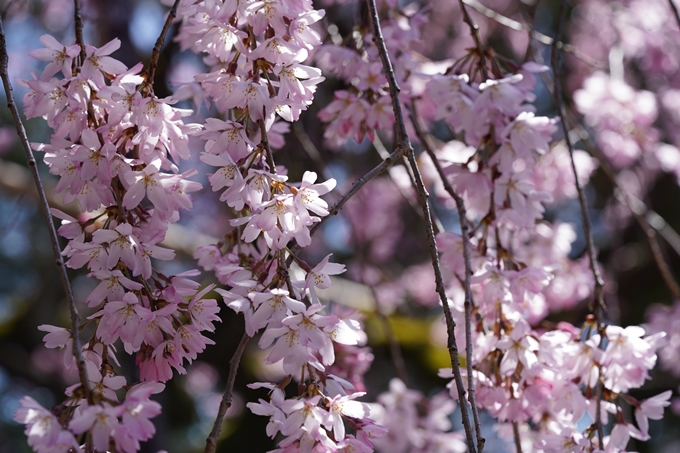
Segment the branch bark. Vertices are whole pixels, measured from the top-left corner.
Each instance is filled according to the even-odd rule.
[[[555,39],[535,30],[530,26],[509,18],[487,7],[476,0],[462,0],[463,3],[471,7],[488,18],[504,26],[517,31],[523,31],[529,33],[530,37],[543,44],[550,46],[555,45],[557,48],[573,54],[577,58],[587,64],[602,70],[608,70],[607,64],[597,60],[582,52],[574,46]]]
[[[476,45],[479,56],[479,66],[482,76],[485,82],[489,78],[488,74],[488,70],[486,66],[486,60],[485,49],[481,39],[478,26],[471,18],[465,4],[464,0],[459,0],[460,6],[464,17],[464,21],[470,29],[470,33]]]
[[[165,41],[165,37],[172,23],[176,17],[177,10],[180,0],[175,0],[174,4],[169,12],[161,32],[156,42],[151,54],[148,72],[147,73],[147,82],[149,87],[153,87],[155,76],[155,74],[160,56],[161,51]]]
[[[83,35],[83,24],[79,0],[74,0],[74,23],[76,42],[80,47],[80,55],[79,53],[80,60],[79,64],[81,65],[85,62],[86,56],[86,52],[84,40]]]
[[[553,45],[551,55],[551,63],[554,79],[554,86],[553,95],[569,152],[572,170],[574,175],[580,207],[586,244],[586,252],[589,258],[590,266],[595,282],[593,311],[597,325],[597,330],[603,340],[604,334],[604,313],[606,308],[604,302],[604,283],[597,264],[597,254],[592,236],[592,225],[587,209],[587,204],[582,185],[579,180],[574,159],[574,151],[565,118],[564,106],[562,100],[562,89],[559,75],[559,51],[556,45]],[[595,422],[601,449],[604,436],[601,418],[601,406],[602,382],[600,377],[597,390]],[[555,43],[561,37],[567,10],[566,0],[561,1],[560,10]]]
[[[447,325],[448,341],[448,348],[461,409],[462,418],[468,446],[470,453],[478,453],[473,437],[473,429],[470,423],[465,396],[465,390],[460,369],[458,350],[455,335],[456,324],[453,318],[446,294],[440,268],[438,252],[434,235],[432,218],[428,202],[428,194],[425,188],[415,157],[414,151],[407,134],[399,96],[399,88],[382,33],[375,0],[367,0],[373,34],[373,40],[378,50],[386,77],[389,85],[389,91],[396,122],[395,127],[395,152],[402,152],[406,157],[413,172],[415,187],[425,220],[428,244],[435,276],[436,289],[441,301]]]
[[[233,391],[236,377],[241,358],[244,352],[250,337],[244,333],[237,348],[229,362],[230,366],[226,387],[220,403],[217,416],[213,427],[206,441],[205,453],[214,453],[216,449],[217,444],[227,410],[230,408],[233,400]]]
[[[73,343],[72,347],[84,396],[92,404],[92,394],[85,364],[81,349],[82,346],[78,332],[78,328],[80,324],[80,319],[73,292],[61,252],[57,232],[51,217],[50,208],[39,172],[36,160],[34,156],[19,112],[14,99],[12,86],[8,74],[8,66],[9,62],[4,29],[0,18],[0,73],[7,99],[9,109],[15,122],[16,130],[20,140],[39,195],[41,212],[47,223],[55,262],[65,291],[69,306]]]
[[[482,453],[486,439],[482,435],[478,408],[476,402],[472,364],[471,309],[474,304],[471,288],[471,277],[473,273],[471,261],[471,254],[470,231],[465,204],[461,196],[457,194],[446,177],[443,169],[434,152],[434,148],[430,142],[430,138],[424,130],[417,112],[416,104],[412,101],[411,108],[411,121],[423,148],[429,155],[446,190],[456,203],[461,231],[465,268],[465,276],[463,282],[465,297],[464,303],[465,313],[466,355],[466,364],[468,383],[468,400],[471,406],[477,439],[478,452]]]

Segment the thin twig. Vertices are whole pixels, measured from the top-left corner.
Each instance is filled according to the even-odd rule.
[[[465,276],[463,282],[465,297],[464,303],[465,313],[466,355],[466,364],[468,383],[468,400],[471,406],[477,439],[478,453],[483,453],[485,439],[482,435],[478,408],[476,402],[472,364],[471,309],[474,304],[471,288],[471,277],[473,273],[471,261],[471,249],[468,220],[464,201],[460,195],[456,193],[448,180],[431,144],[429,135],[425,133],[417,112],[416,103],[411,102],[411,120],[417,135],[424,149],[430,157],[446,190],[456,203],[461,231],[465,269]]]
[[[432,219],[428,202],[428,195],[426,190],[412,150],[407,155],[410,165],[414,172],[417,193],[425,218],[427,239],[432,263],[435,275],[436,289],[441,301],[447,325],[448,343],[448,348],[454,376],[458,393],[463,423],[465,430],[468,444],[468,448],[471,453],[476,453],[476,449],[473,440],[473,435],[465,401],[465,390],[460,369],[459,356],[458,348],[455,336],[455,330],[456,324],[453,318],[446,294],[443,282],[434,232],[432,224]]]
[[[326,180],[331,179],[332,175],[325,164],[319,151],[299,121],[297,121],[292,123],[292,129],[294,134],[302,146],[303,149],[312,160]]]
[[[588,144],[592,154],[598,157],[600,167],[615,187],[615,197],[625,206],[629,209],[644,232],[654,260],[668,289],[676,300],[680,300],[680,287],[663,255],[658,239],[657,232],[666,239],[676,252],[680,256],[680,236],[665,221],[661,216],[647,207],[640,199],[629,193],[617,182],[615,170],[610,163],[590,137],[589,133],[577,122],[576,123],[576,130],[581,140]],[[575,121],[572,115],[571,120]]]
[[[601,168],[612,183],[616,189],[614,193],[618,200],[630,210],[644,232],[655,262],[667,287],[676,299],[680,300],[680,287],[662,253],[658,239],[658,234],[664,239],[680,257],[680,235],[658,213],[651,209],[641,200],[632,194],[628,193],[618,182],[616,178],[616,173],[612,166],[591,137],[589,133],[580,123],[571,109],[565,105],[565,117],[570,123],[573,128],[570,134],[575,133],[579,140],[583,142],[590,154],[597,158]],[[548,90],[554,95],[555,89],[553,81],[543,72],[541,75]],[[541,56],[537,52],[536,57],[540,60]]]
[[[220,403],[217,416],[213,427],[206,441],[205,453],[214,453],[216,449],[217,443],[222,427],[225,415],[232,403],[233,397],[233,391],[237,372],[241,358],[244,352],[250,337],[244,333],[237,348],[229,362],[230,366],[226,387]]]
[[[381,323],[385,336],[387,340],[393,365],[397,376],[407,387],[409,384],[408,375],[402,352],[393,330],[385,313],[380,302],[379,298],[373,285],[368,285],[375,300],[376,308],[376,312]]]
[[[329,215],[324,217],[310,229],[310,235],[314,235],[315,232],[333,216],[337,215],[346,203],[369,181],[383,173],[403,156],[406,150],[399,146],[388,158],[384,160],[370,171],[360,178],[355,181],[347,192],[341,196],[339,200],[329,208]],[[301,247],[297,244],[291,247],[291,252],[295,254],[299,253]],[[288,262],[292,262],[292,257],[288,257]]]
[[[513,431],[513,435],[516,448],[516,453],[522,453],[521,439],[518,422],[514,421],[512,423]]]
[[[516,31],[521,31],[529,33],[530,37],[543,44],[550,46],[556,45],[558,49],[563,50],[572,54],[577,58],[587,64],[603,70],[608,68],[607,64],[599,61],[582,52],[577,48],[572,45],[562,42],[535,30],[530,26],[511,19],[485,6],[476,0],[462,0],[463,3],[470,6],[478,12],[500,24]]]
[[[264,149],[266,154],[267,163],[270,168],[270,170],[273,174],[277,173],[272,151],[269,143],[265,123],[263,119],[259,119],[257,123],[259,127],[260,131],[260,143]]]
[[[473,429],[470,423],[465,396],[465,390],[460,369],[458,350],[455,334],[455,324],[445,291],[439,262],[439,258],[433,228],[432,218],[428,202],[428,196],[415,157],[414,151],[409,140],[399,99],[399,89],[382,33],[375,0],[367,0],[373,34],[373,40],[378,50],[387,79],[395,120],[395,144],[396,152],[402,151],[407,157],[415,179],[415,187],[425,220],[427,237],[435,278],[436,287],[441,301],[447,325],[448,341],[448,348],[460,403],[462,419],[466,435],[469,453],[476,453],[477,451],[473,438]]]
[[[159,36],[152,51],[150,59],[149,68],[147,72],[147,80],[148,86],[152,88],[154,83],[155,75],[162,48],[164,44],[166,34],[175,18],[180,0],[175,0],[175,1],[170,11]]]
[[[391,180],[397,188],[403,197],[416,214],[422,218],[423,214],[417,201],[412,197],[413,193],[407,187],[400,185],[393,171],[395,169],[391,167],[389,171]],[[373,142],[374,147],[382,159],[386,159],[389,155],[389,151],[388,151],[376,133]],[[435,217],[433,220],[436,233],[437,232],[445,230],[444,229],[439,219]],[[411,171],[407,161],[402,157],[405,169],[407,172],[412,183],[414,183],[412,171]]]
[[[565,118],[564,108],[561,96],[562,96],[561,80],[559,76],[559,51],[556,45],[553,45],[551,55],[551,63],[554,79],[554,89],[553,94],[569,153],[580,205],[587,253],[589,258],[591,270],[595,281],[594,294],[594,304],[593,309],[598,327],[598,331],[602,340],[604,333],[604,313],[605,309],[604,298],[604,283],[597,264],[597,254],[592,236],[592,227],[587,208],[587,204],[583,188],[579,179],[574,157],[573,145],[569,136],[569,132]],[[604,435],[600,416],[601,412],[601,398],[597,397],[596,402],[596,418],[595,422],[601,447]],[[561,36],[566,17],[566,0],[561,0],[560,10],[555,43]],[[601,378],[598,387],[603,385]],[[602,390],[598,389],[598,393],[600,396]]]
[[[486,64],[485,48],[482,42],[478,26],[471,18],[467,10],[465,2],[463,0],[459,0],[460,6],[464,17],[464,21],[468,26],[473,39],[475,42],[479,56],[479,66],[484,82],[489,78],[488,71]]]
[[[76,42],[80,47],[80,55],[79,53],[80,60],[79,64],[81,65],[85,63],[86,57],[86,50],[83,35],[83,22],[81,13],[79,0],[74,0],[74,23]]]
[[[40,210],[47,224],[56,265],[68,300],[71,320],[71,334],[73,339],[72,350],[76,363],[84,397],[92,404],[93,400],[86,368],[81,349],[81,343],[78,328],[80,324],[80,319],[73,292],[60,249],[58,235],[51,216],[49,204],[42,183],[37,164],[28,140],[26,132],[14,99],[13,92],[8,73],[8,56],[5,35],[1,18],[0,20],[0,75],[2,79],[7,99],[8,107],[13,117],[18,135],[24,150],[40,199]]]

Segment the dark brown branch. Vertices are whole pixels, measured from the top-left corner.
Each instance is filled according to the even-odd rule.
[[[405,200],[418,216],[422,218],[422,211],[417,201],[412,196],[412,192],[404,186],[400,185],[395,177],[391,173],[390,176],[391,179]],[[374,147],[382,159],[386,159],[389,155],[389,151],[385,147],[376,133],[373,142]],[[402,157],[402,161],[411,181],[412,185],[414,184],[413,175],[408,164],[404,156]],[[444,229],[439,219],[435,217],[433,221],[435,232],[443,231]]]
[[[530,37],[543,44],[550,46],[556,45],[558,49],[563,50],[572,54],[577,58],[587,64],[603,70],[607,70],[608,65],[595,59],[584,53],[574,46],[555,39],[535,30],[530,26],[516,21],[505,16],[485,6],[476,0],[462,0],[462,2],[471,7],[488,18],[504,26],[517,31],[521,31],[529,33]]]
[[[217,416],[213,427],[206,441],[205,453],[214,453],[215,451],[226,413],[231,406],[233,398],[233,392],[236,376],[241,358],[244,352],[250,337],[244,333],[237,348],[229,362],[230,366],[226,387],[220,403]]]
[[[654,260],[661,273],[662,278],[669,290],[677,300],[680,295],[680,287],[662,253],[658,239],[658,235],[664,238],[680,257],[680,236],[658,213],[651,209],[641,200],[626,191],[618,182],[616,178],[616,172],[590,136],[589,132],[580,124],[575,114],[565,105],[566,120],[570,121],[573,131],[586,146],[588,151],[597,158],[601,168],[616,188],[615,195],[620,202],[630,209],[638,223],[645,233]],[[553,81],[544,73],[541,75],[549,91],[554,94],[555,89]],[[540,54],[535,55],[540,61]]]
[[[260,138],[261,144],[265,151],[266,155],[267,163],[270,168],[270,170],[273,174],[277,173],[272,151],[269,143],[265,123],[263,119],[257,121],[259,127],[261,136]]]
[[[86,57],[86,50],[83,35],[83,22],[80,8],[80,4],[79,0],[74,0],[74,23],[76,42],[80,47],[80,55],[79,53],[80,60],[79,64],[81,65],[85,63]]]
[[[592,236],[592,228],[590,218],[588,213],[587,204],[583,188],[579,180],[574,157],[574,151],[566,121],[562,96],[561,80],[559,76],[559,51],[556,45],[553,45],[551,55],[551,65],[553,73],[554,83],[553,95],[569,152],[573,172],[580,206],[586,245],[586,252],[589,258],[590,266],[595,282],[593,310],[597,324],[598,331],[602,340],[604,333],[604,313],[605,309],[604,298],[604,283],[597,264],[597,254]],[[601,417],[601,397],[597,397],[595,421],[599,441],[601,447],[604,438]],[[566,18],[567,9],[566,0],[561,1],[560,10],[555,42],[560,39]],[[601,396],[603,383],[598,381],[598,395]]]
[[[513,435],[516,448],[516,453],[522,453],[521,439],[518,422],[514,421],[512,423],[513,431]]]
[[[371,20],[374,43],[378,50],[389,85],[389,91],[396,122],[395,127],[395,152],[401,152],[405,154],[411,167],[415,181],[415,187],[425,220],[427,237],[435,278],[436,287],[441,301],[447,325],[448,341],[448,348],[461,409],[462,418],[467,440],[469,453],[476,453],[477,451],[473,438],[473,429],[470,423],[465,396],[465,390],[460,369],[457,343],[455,337],[455,324],[445,291],[439,262],[439,258],[433,228],[433,224],[428,201],[428,195],[424,185],[406,129],[399,97],[399,89],[382,33],[375,0],[366,0]]]
[[[615,195],[617,199],[629,209],[644,232],[654,260],[666,285],[676,300],[680,300],[680,287],[663,255],[658,239],[657,232],[666,239],[676,252],[680,256],[680,237],[665,221],[661,216],[647,207],[641,200],[629,193],[617,182],[615,170],[590,137],[589,133],[572,117],[571,120],[576,123],[575,127],[580,139],[589,144],[590,152],[597,157],[601,168],[616,188]]]
[[[628,194],[619,186],[620,195],[616,198],[629,208],[636,220],[643,230],[651,251],[654,260],[666,285],[673,296],[674,300],[680,300],[680,287],[663,255],[658,239],[655,228],[651,226],[643,211],[642,212],[634,206],[634,202],[631,199],[632,196]]]
[[[465,390],[460,369],[459,353],[455,335],[456,322],[453,318],[444,287],[439,260],[428,200],[428,194],[425,188],[413,151],[407,154],[409,163],[414,173],[419,202],[422,208],[425,220],[427,239],[432,263],[435,275],[436,290],[442,304],[447,326],[448,342],[447,344],[459,398],[463,424],[465,429],[469,452],[477,453],[473,439],[473,434],[465,401]]]
[[[478,408],[476,402],[472,364],[471,309],[474,304],[471,288],[471,277],[473,273],[471,259],[470,230],[464,201],[461,196],[456,193],[445,174],[443,169],[434,152],[434,148],[430,142],[430,137],[425,133],[417,112],[416,103],[411,102],[411,120],[417,135],[424,149],[430,157],[446,190],[456,203],[461,231],[461,236],[463,243],[463,251],[465,267],[465,275],[463,282],[465,297],[464,301],[465,315],[466,350],[466,365],[468,381],[468,400],[471,406],[477,439],[478,453],[483,453],[485,439],[482,435]]]
[[[60,249],[58,235],[51,216],[49,204],[42,183],[37,164],[28,140],[26,132],[14,99],[13,92],[8,73],[8,56],[2,20],[0,18],[0,73],[7,99],[8,107],[13,117],[18,135],[25,153],[28,165],[31,171],[40,200],[40,210],[47,223],[55,262],[65,291],[69,306],[73,342],[72,351],[75,358],[83,393],[88,402],[92,405],[92,395],[86,368],[81,349],[81,343],[78,330],[80,319],[73,292]]]
[[[329,215],[324,217],[310,229],[310,235],[314,235],[316,231],[333,216],[337,215],[346,203],[369,181],[383,173],[403,156],[406,150],[399,146],[388,158],[384,160],[370,171],[354,182],[351,188],[334,204],[329,209]],[[302,249],[297,244],[291,248],[291,253],[296,254]],[[292,262],[292,256],[289,256],[288,262]]]
[[[153,87],[155,76],[155,74],[163,45],[164,45],[165,37],[172,23],[176,17],[177,10],[180,0],[175,0],[175,1],[170,11],[159,36],[152,51],[146,80],[149,87]]]
[[[464,17],[464,21],[469,27],[471,36],[475,42],[479,56],[479,67],[484,81],[489,80],[488,70],[486,66],[486,61],[485,48],[480,35],[478,26],[471,18],[467,10],[465,2],[463,0],[459,0],[460,6]]]
[[[395,139],[396,147],[403,146],[413,151],[407,134],[399,96],[400,90],[386,46],[382,33],[375,0],[367,0],[369,12],[371,16],[371,23],[374,43],[377,47],[389,86],[389,92],[395,117],[396,134]]]
[[[325,180],[331,179],[332,176],[324,162],[319,151],[299,121],[295,121],[292,125],[292,129],[294,134],[302,146],[303,149],[314,163],[323,176]]]

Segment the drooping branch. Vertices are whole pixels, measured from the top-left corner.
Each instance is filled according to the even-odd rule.
[[[378,50],[387,79],[395,120],[395,135],[394,152],[403,152],[407,158],[413,172],[417,196],[422,209],[426,227],[426,232],[435,278],[436,288],[441,301],[446,321],[448,337],[448,348],[461,409],[462,418],[468,446],[470,453],[476,453],[477,449],[473,439],[473,429],[470,423],[465,396],[465,390],[461,373],[455,331],[456,324],[453,318],[444,287],[439,260],[438,251],[434,235],[432,218],[428,202],[428,194],[423,182],[415,157],[414,151],[407,134],[399,96],[399,88],[382,33],[375,0],[366,0],[371,20],[374,43]]]
[[[80,47],[80,55],[79,53],[80,60],[79,64],[81,65],[85,62],[86,56],[86,51],[83,34],[83,22],[80,8],[80,4],[79,0],[74,0],[74,23],[76,42]]]
[[[177,10],[180,0],[175,0],[174,4],[169,12],[163,27],[156,42],[151,54],[149,66],[147,73],[147,82],[150,87],[153,87],[155,76],[155,74],[160,56],[161,51],[165,41],[165,37],[172,23],[176,17]]]
[[[588,212],[586,199],[582,185],[579,179],[574,157],[574,149],[569,135],[569,131],[566,122],[566,116],[562,99],[562,88],[558,70],[559,66],[559,49],[553,44],[551,56],[551,63],[554,79],[554,88],[553,93],[555,102],[570,156],[571,165],[574,176],[580,207],[586,245],[586,252],[589,258],[590,267],[595,281],[593,310],[596,320],[598,330],[602,340],[604,333],[604,313],[605,309],[604,298],[604,283],[597,264],[597,254],[592,236],[592,226]],[[601,447],[604,437],[601,416],[601,388],[603,384],[600,377],[597,390],[595,422],[599,441]],[[555,42],[560,39],[566,18],[566,0],[561,1],[560,10]]]
[[[316,231],[333,216],[337,215],[346,203],[366,184],[371,180],[385,172],[391,166],[401,158],[405,154],[406,149],[400,147],[391,153],[389,157],[384,160],[370,171],[354,182],[349,190],[338,199],[329,209],[329,215],[324,217],[310,229],[310,235],[314,235]],[[291,249],[291,253],[298,254],[301,248],[296,244]],[[288,257],[288,262],[292,262],[292,257]]]
[[[40,200],[39,204],[41,212],[47,224],[55,262],[68,300],[71,322],[71,334],[73,339],[72,348],[76,363],[83,394],[90,404],[92,403],[92,395],[84,359],[82,354],[79,333],[80,318],[76,304],[74,295],[62,256],[56,229],[53,223],[49,205],[39,172],[37,162],[33,154],[21,117],[14,99],[12,86],[8,74],[8,67],[9,61],[4,30],[1,18],[0,21],[0,73],[7,99],[8,107],[15,122],[16,130],[23,148]]]
[[[653,258],[668,289],[676,300],[680,300],[680,287],[663,255],[659,242],[657,232],[668,242],[678,255],[680,255],[680,237],[676,231],[671,228],[659,214],[648,208],[646,204],[623,188],[619,183],[616,177],[616,172],[607,159],[590,137],[588,131],[582,126],[567,112],[567,120],[571,120],[580,139],[589,145],[590,152],[597,157],[602,170],[615,187],[615,195],[618,200],[629,209],[642,229],[651,251]]]
[[[513,432],[513,436],[515,444],[516,449],[516,453],[523,453],[521,443],[521,438],[519,430],[519,425],[517,421],[513,421],[512,424]]]
[[[616,172],[590,135],[586,128],[582,126],[571,109],[565,105],[564,110],[565,118],[573,128],[569,133],[576,135],[577,139],[583,142],[590,153],[598,159],[600,167],[616,189],[614,193],[617,199],[629,209],[644,232],[655,262],[667,287],[677,300],[680,296],[680,287],[662,253],[658,239],[659,234],[671,246],[678,256],[680,256],[680,235],[658,213],[651,209],[641,200],[626,191],[618,182],[616,178]],[[555,89],[554,81],[543,72],[541,76],[549,91],[554,95]],[[536,53],[536,57],[540,62],[540,54]]]
[[[577,58],[587,64],[602,70],[607,70],[608,65],[587,55],[574,46],[555,39],[538,31],[534,30],[531,26],[527,25],[504,16],[496,11],[487,7],[476,0],[462,0],[463,3],[471,7],[488,18],[504,26],[517,31],[521,31],[529,33],[530,37],[543,44],[550,46],[554,45],[559,49],[572,54]]]
[[[233,392],[237,373],[240,362],[250,337],[244,333],[237,348],[229,362],[229,370],[226,387],[219,405],[218,412],[214,425],[206,441],[205,453],[214,453],[216,449],[217,444],[227,410],[230,408],[233,400]]]
[[[323,160],[319,151],[299,121],[297,121],[292,123],[292,130],[297,139],[300,143],[303,149],[314,163],[324,178],[327,180],[332,178],[331,174]]]
[[[488,70],[486,66],[486,61],[485,48],[481,38],[478,25],[472,20],[467,10],[465,2],[463,0],[459,0],[462,13],[463,13],[464,21],[468,26],[473,39],[475,42],[479,56],[479,69],[484,80],[488,80]]]
[[[257,123],[258,124],[261,136],[260,138],[262,147],[263,147],[266,154],[266,159],[272,173],[275,174],[277,173],[272,151],[270,144],[269,144],[267,132],[264,120],[260,119]]]
[[[465,269],[465,274],[463,282],[465,297],[464,301],[465,317],[466,351],[466,363],[468,383],[468,400],[471,406],[477,439],[478,451],[482,453],[485,442],[481,432],[481,425],[478,408],[476,402],[472,364],[471,308],[474,304],[471,288],[471,278],[473,273],[471,259],[470,227],[467,218],[467,213],[464,201],[460,195],[453,189],[435,153],[428,134],[426,134],[419,118],[415,102],[411,102],[411,120],[417,135],[424,149],[430,157],[443,184],[445,189],[456,203],[461,231]]]

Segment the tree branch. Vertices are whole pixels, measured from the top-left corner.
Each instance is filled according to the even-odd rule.
[[[435,278],[436,287],[442,304],[447,325],[448,341],[448,348],[460,403],[462,418],[467,440],[469,452],[473,453],[477,452],[473,438],[473,430],[471,426],[465,400],[465,390],[460,369],[457,343],[455,337],[455,324],[444,288],[430,210],[428,202],[428,195],[424,185],[406,129],[399,98],[399,88],[382,34],[375,0],[366,0],[371,20],[373,35],[373,40],[378,50],[389,85],[389,91],[396,122],[395,145],[396,152],[402,151],[406,156],[412,169],[419,203],[421,205],[426,225],[426,232]]]
[[[572,54],[577,58],[587,64],[602,70],[607,70],[608,65],[595,59],[584,53],[574,46],[555,39],[535,30],[530,26],[511,19],[487,7],[476,0],[462,0],[463,3],[471,7],[488,18],[504,26],[517,31],[521,31],[529,33],[530,37],[543,44],[550,46],[555,45],[559,49],[563,50]]]
[[[617,182],[615,170],[590,137],[589,133],[571,116],[572,123],[576,123],[575,127],[580,139],[589,144],[591,153],[597,156],[601,168],[614,186],[616,199],[629,209],[644,232],[654,260],[668,289],[676,300],[680,300],[680,287],[663,255],[658,239],[657,231],[668,242],[678,255],[680,255],[680,236],[665,221],[659,214],[649,209],[640,199],[629,193]]]
[[[430,157],[446,190],[456,203],[461,229],[461,235],[463,243],[463,251],[465,267],[465,276],[463,282],[465,297],[464,303],[465,313],[466,357],[466,364],[468,383],[468,400],[471,406],[477,439],[478,452],[482,453],[486,439],[482,435],[478,409],[476,401],[472,365],[471,312],[471,308],[474,304],[471,288],[471,277],[473,273],[471,261],[471,249],[469,229],[465,204],[461,196],[456,193],[445,174],[443,169],[434,152],[434,148],[431,143],[429,135],[425,133],[417,112],[416,103],[411,102],[411,120],[417,135],[424,149]]]
[[[329,208],[329,215],[324,217],[310,229],[310,235],[314,235],[316,231],[333,216],[337,215],[346,203],[369,181],[383,173],[403,156],[406,151],[404,148],[399,147],[394,151],[384,160],[370,171],[360,178],[355,181],[350,189],[338,199],[338,201]],[[301,247],[297,244],[290,248],[293,254],[299,253]],[[292,262],[292,256],[288,256],[287,263]]]
[[[468,26],[473,39],[475,42],[479,56],[479,66],[482,76],[485,82],[489,77],[486,62],[485,49],[481,39],[478,26],[471,18],[465,4],[464,0],[459,0],[460,6],[464,17],[464,21]]]
[[[74,23],[76,42],[80,47],[80,55],[79,53],[80,60],[79,64],[81,65],[84,64],[86,57],[86,50],[83,35],[83,23],[81,13],[79,0],[74,0]]]
[[[554,79],[554,88],[553,93],[555,102],[565,138],[568,148],[580,206],[587,252],[589,258],[590,266],[595,282],[593,311],[596,319],[598,331],[602,340],[604,333],[604,313],[605,309],[604,298],[604,283],[599,271],[597,260],[597,254],[592,236],[592,231],[591,221],[587,209],[587,204],[583,188],[579,180],[574,157],[574,151],[565,119],[564,106],[561,98],[562,94],[561,82],[558,71],[559,65],[559,51],[556,45],[553,45],[551,55],[551,63]],[[595,423],[601,448],[604,436],[601,418],[601,397],[597,396],[596,401],[596,418]],[[556,35],[556,42],[561,36],[566,17],[566,0],[561,0],[559,18]],[[598,384],[598,396],[601,394],[602,381],[600,377]]]
[[[513,435],[516,448],[516,453],[522,453],[521,439],[518,422],[514,421],[512,423],[513,431]]]
[[[180,0],[175,0],[175,1],[170,11],[159,36],[152,51],[146,80],[149,86],[152,88],[154,83],[155,75],[162,48],[164,44],[166,34],[175,18],[177,10]]]
[[[82,390],[86,399],[92,404],[92,395],[86,368],[81,349],[81,343],[78,328],[80,324],[80,319],[73,292],[61,252],[57,232],[51,217],[50,209],[46,194],[44,190],[36,161],[29,143],[26,132],[14,99],[13,92],[8,73],[8,55],[6,45],[6,40],[2,21],[0,18],[0,73],[7,99],[9,109],[13,117],[18,135],[20,140],[40,198],[40,210],[47,223],[55,262],[65,291],[69,306],[73,342],[72,351],[75,358]]]
[[[588,151],[598,159],[600,166],[615,188],[615,195],[620,202],[630,209],[634,217],[644,231],[647,240],[654,260],[661,273],[662,278],[669,290],[677,300],[680,295],[680,287],[662,253],[658,239],[658,234],[664,239],[680,257],[680,235],[656,212],[648,207],[644,202],[628,192],[620,186],[616,178],[616,172],[590,136],[589,132],[580,124],[575,114],[565,105],[565,119],[569,121],[574,129],[569,134],[575,133],[586,146]],[[544,73],[541,75],[547,88],[554,96],[555,88],[553,81]],[[536,54],[539,59],[540,54]]]
[[[246,333],[244,333],[237,348],[229,362],[230,366],[226,387],[220,403],[217,416],[213,427],[206,441],[205,453],[215,453],[217,444],[227,410],[230,408],[233,398],[233,392],[236,376],[241,359],[250,338]]]

